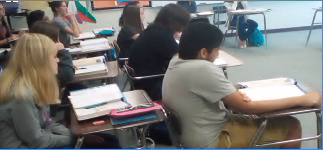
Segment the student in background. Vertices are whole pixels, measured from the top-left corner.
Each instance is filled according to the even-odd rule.
[[[29,30],[30,33],[37,33],[46,35],[54,41],[58,51],[57,53],[57,57],[58,57],[60,61],[58,64],[58,71],[57,78],[60,83],[60,85],[64,85],[69,82],[72,81],[74,74],[75,70],[74,69],[71,55],[68,50],[65,49],[62,43],[60,43],[59,38],[59,29],[55,27],[55,26],[48,22],[44,21],[41,20],[34,23]]]
[[[60,124],[56,123],[49,117],[47,105],[59,103],[58,95],[59,95],[58,87],[55,75],[58,71],[58,65],[57,50],[54,42],[46,36],[41,34],[28,33],[23,35],[18,41],[9,62],[8,66],[0,75],[0,148],[70,148],[74,146],[74,142],[70,130]],[[97,135],[89,135],[84,138],[83,148],[120,148],[118,141],[115,137],[103,134]]]
[[[238,33],[239,38],[238,39],[239,47],[242,48],[246,48],[247,46],[246,41],[253,33],[257,28],[258,26],[257,22],[256,22],[253,20],[249,19],[248,20],[246,15],[233,15],[230,26],[236,26],[237,22],[239,22]],[[246,1],[226,1],[224,4],[227,9],[227,11],[231,11],[243,9],[248,9],[248,2]],[[239,19],[240,20],[237,20],[238,16],[240,16]],[[247,28],[247,32],[246,30]],[[229,18],[230,20],[230,17]]]
[[[136,5],[132,5],[124,8],[122,15],[122,27],[117,38],[117,42],[121,50],[119,57],[122,58],[128,58],[129,56],[129,51],[131,46],[135,40],[144,29],[143,25],[143,21],[145,17],[143,7],[140,7]],[[137,1],[137,3],[141,3],[139,2]]]
[[[0,48],[10,48],[9,41],[16,39],[22,34],[24,33],[23,31],[19,31],[18,34],[11,34],[11,32],[4,18],[5,16],[5,10],[2,4],[0,2]]]
[[[31,28],[33,24],[34,23],[39,20],[41,20],[48,21],[49,23],[49,18],[45,13],[44,11],[40,10],[36,10],[31,12],[30,12],[27,18],[28,27]]]
[[[146,76],[160,74],[165,74],[168,64],[170,60],[174,55],[178,53],[178,45],[174,38],[174,34],[175,35],[183,30],[186,26],[190,20],[190,16],[189,12],[180,6],[175,4],[169,4],[164,6],[157,15],[153,23],[148,26],[140,35],[133,44],[130,49],[129,64],[134,70],[137,76]],[[163,77],[141,80],[135,83],[134,84],[137,89],[144,89],[153,100],[157,101],[162,99],[161,92]]]
[[[196,13],[197,12],[197,8],[196,3],[195,1],[177,1],[177,4],[183,7],[191,13]]]
[[[125,6],[124,9],[130,6],[136,6],[141,7],[144,11],[144,8],[142,4],[138,1],[130,1],[132,2],[128,2]],[[123,21],[124,21],[123,17],[123,13],[122,13],[119,19],[119,26],[122,27],[123,25]]]
[[[52,1],[54,2],[49,2],[49,4],[54,14],[54,18],[52,20],[52,24],[56,26],[60,31],[59,38],[60,40],[63,44],[65,48],[69,47],[70,43],[70,35],[76,37],[78,37],[82,32],[76,19],[74,14],[70,13],[67,12],[67,10],[66,3],[62,1]],[[65,15],[71,20],[71,23],[70,23],[62,17]]]
[[[298,106],[321,106],[321,95],[318,93],[311,93],[301,96],[274,100],[252,101],[244,94],[239,92],[226,78],[221,68],[217,67],[213,63],[219,54],[219,50],[223,39],[223,34],[216,26],[204,23],[191,23],[183,32],[179,46],[179,57],[174,57],[171,61],[164,78],[163,87],[163,103],[169,108],[178,114],[181,124],[182,133],[180,137],[185,148],[247,148],[258,128],[261,120],[241,114],[233,114],[224,107],[224,104],[228,105],[230,109],[238,111],[248,114],[256,114],[270,111]],[[269,119],[266,127],[260,138],[259,143],[261,144],[267,141],[280,141],[292,139],[296,139],[301,137],[301,126],[297,119],[290,116],[274,118]],[[281,144],[267,147],[280,148],[300,148],[300,142],[292,142],[285,144]]]

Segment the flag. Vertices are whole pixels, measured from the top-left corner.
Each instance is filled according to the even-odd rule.
[[[79,23],[82,23],[82,21],[90,22],[92,23],[96,23],[96,19],[90,14],[84,6],[82,6],[78,0],[74,0],[76,1],[68,1],[67,4],[68,8],[67,8],[69,13],[70,12],[71,12],[76,15],[76,19],[77,19]],[[63,17],[66,18],[68,21],[67,17]]]

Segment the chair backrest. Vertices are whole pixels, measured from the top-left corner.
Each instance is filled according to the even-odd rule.
[[[123,68],[127,75],[131,85],[131,90],[134,90],[133,77],[135,77],[135,72],[133,68],[128,65],[128,61],[125,61],[125,65],[124,63]]]
[[[116,40],[113,41],[113,46],[115,50],[116,56],[118,59],[119,57],[120,51],[121,51],[119,46],[118,45]]]
[[[179,136],[180,136],[182,132],[181,129],[180,119],[177,113],[174,111],[170,109],[163,103],[162,104],[162,105],[166,113],[167,117],[167,119],[165,121],[169,131],[173,144],[174,145],[178,148],[183,148],[182,144],[181,144]]]

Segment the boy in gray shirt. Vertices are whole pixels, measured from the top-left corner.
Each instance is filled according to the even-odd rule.
[[[225,103],[230,109],[249,114],[254,114],[271,111],[278,109],[288,108],[296,106],[321,106],[321,95],[318,93],[310,93],[302,96],[275,100],[251,101],[246,95],[241,93],[226,79],[222,70],[213,64],[214,60],[218,56],[223,37],[222,33],[216,26],[209,24],[196,22],[189,25],[183,32],[180,40],[179,49],[179,57],[175,57],[171,60],[163,81],[162,93],[163,97],[163,103],[179,115],[182,132],[180,140],[184,147],[189,148],[247,148],[257,130],[260,121],[249,116],[232,114],[224,107]],[[279,141],[289,139],[301,138],[301,127],[298,120],[289,116],[269,119],[266,128],[261,135],[258,143],[264,142],[272,140]],[[300,148],[300,142],[294,142],[281,145],[268,146],[272,148]]]

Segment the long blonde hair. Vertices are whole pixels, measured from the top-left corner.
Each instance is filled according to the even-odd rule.
[[[0,104],[5,104],[11,96],[15,99],[25,99],[28,97],[28,93],[31,92],[34,100],[37,105],[41,106],[58,103],[58,96],[59,92],[56,77],[51,69],[49,57],[55,46],[54,42],[49,38],[41,34],[27,33],[20,37],[12,53],[7,67],[0,75]]]

